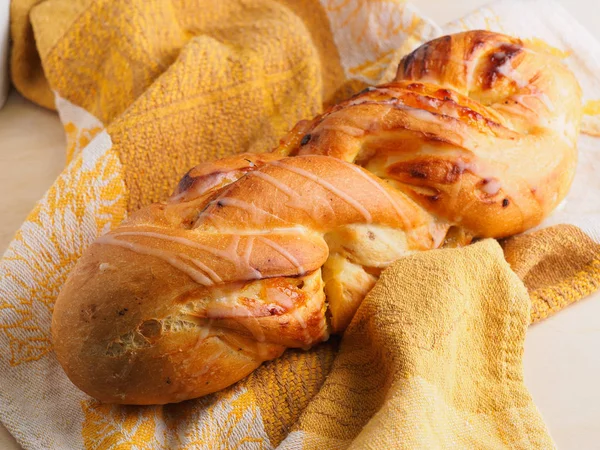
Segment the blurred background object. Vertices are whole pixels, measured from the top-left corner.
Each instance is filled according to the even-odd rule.
[[[9,86],[8,61],[9,39],[9,12],[10,0],[0,0],[0,109],[5,104],[8,92]]]

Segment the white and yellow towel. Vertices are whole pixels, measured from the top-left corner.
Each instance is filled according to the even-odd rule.
[[[387,80],[401,56],[421,43],[444,33],[482,27],[549,43],[576,73],[584,89],[586,132],[600,132],[600,45],[560,7],[548,1],[496,3],[443,28],[418,15],[403,1],[319,0],[127,0],[12,0],[12,74],[14,84],[26,97],[59,113],[68,137],[68,166],[25,221],[0,263],[0,420],[26,449],[110,449],[207,449],[480,448],[549,448],[554,445],[523,383],[521,360],[526,327],[594,291],[600,283],[599,141],[594,137],[581,136],[581,162],[573,190],[564,207],[548,223],[561,224],[511,239],[501,245],[491,239],[463,249],[432,251],[400,260],[386,272],[361,307],[345,336],[305,352],[291,350],[229,389],[201,399],[168,406],[128,407],[100,404],[76,389],[65,376],[52,353],[49,329],[54,300],[76,260],[95,237],[118,224],[131,210],[166,197],[185,170],[201,161],[243,151],[267,151],[296,121],[313,115],[368,85]]]

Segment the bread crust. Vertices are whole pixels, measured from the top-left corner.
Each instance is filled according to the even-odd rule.
[[[199,165],[185,175],[168,202],[146,206],[88,248],[71,273],[55,304],[51,333],[57,358],[74,384],[100,401],[133,404],[162,404],[194,398],[220,390],[243,378],[265,361],[278,357],[287,348],[307,348],[327,339],[330,332],[342,333],[382,270],[401,256],[446,245],[465,245],[474,237],[505,237],[538,225],[564,198],[573,179],[577,157],[576,144],[581,118],[581,91],[573,75],[551,55],[530,48],[517,39],[483,30],[442,37],[423,45],[401,61],[394,82],[367,89],[312,120],[300,122],[271,153],[239,155]]]

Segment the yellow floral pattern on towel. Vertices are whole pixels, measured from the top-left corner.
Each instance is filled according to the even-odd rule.
[[[359,80],[369,84],[379,83],[386,78],[388,69],[404,54],[408,53],[418,45],[439,33],[437,27],[415,14],[410,6],[404,5],[404,1],[380,1],[340,0],[321,0],[330,21],[335,42],[340,52],[341,62],[348,78]],[[377,21],[378,27],[371,26],[373,20]]]
[[[82,427],[82,435],[86,449],[103,450],[132,448],[134,442],[136,448],[142,450],[149,450],[165,448],[156,438],[157,422],[157,408],[149,407],[143,412],[138,411],[134,414],[128,414],[128,408],[91,401],[82,401],[81,406],[85,417]]]
[[[67,142],[67,153],[66,158],[69,162],[89,144],[89,142],[103,129],[100,127],[86,128],[80,129],[72,122],[67,122],[64,126]]]
[[[77,157],[59,177],[28,217],[15,237],[0,263],[0,330],[8,338],[10,345],[10,364],[14,365],[37,360],[48,353],[51,348],[49,333],[52,309],[56,297],[69,272],[83,251],[96,236],[124,219],[126,194],[119,160],[107,145],[111,141],[105,136],[105,148],[90,149]]]
[[[135,407],[129,406],[102,404],[94,400],[81,401],[81,406],[84,416],[82,435],[85,448],[91,450],[103,450],[132,448],[134,442],[135,448],[152,450],[187,449],[223,449],[244,448],[248,445],[258,449],[270,448],[269,439],[263,428],[259,409],[253,394],[243,384],[199,400],[176,405]]]

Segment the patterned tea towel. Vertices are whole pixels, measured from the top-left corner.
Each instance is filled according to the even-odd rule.
[[[0,420],[26,449],[235,449],[544,448],[554,445],[523,382],[522,357],[526,327],[596,290],[600,282],[600,142],[592,135],[600,133],[600,45],[557,4],[547,1],[499,1],[443,28],[418,15],[410,5],[398,0],[228,0],[12,0],[12,81],[24,96],[58,112],[68,137],[68,165],[21,227],[0,263]],[[229,389],[204,398],[166,406],[130,407],[100,404],[72,386],[53,355],[49,332],[53,303],[71,268],[92,239],[117,225],[131,211],[168,195],[180,176],[198,162],[243,151],[268,151],[298,120],[309,117],[370,84],[386,81],[402,55],[442,33],[483,28],[516,35],[534,44],[545,40],[575,72],[585,93],[585,134],[580,138],[580,162],[574,186],[563,207],[539,229],[501,243],[489,239],[462,249],[436,250],[404,258],[385,271],[343,337],[306,351],[290,350]]]

